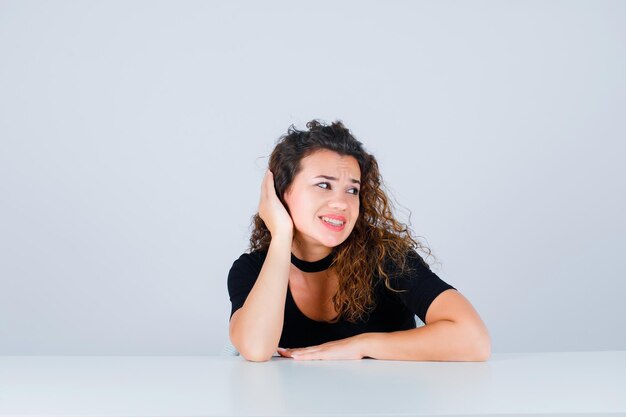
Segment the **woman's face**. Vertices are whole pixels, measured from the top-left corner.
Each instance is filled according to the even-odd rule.
[[[342,156],[335,152],[328,150],[319,150],[301,160],[301,170],[296,176],[284,196],[286,202],[289,208],[295,229],[294,236],[304,243],[317,246],[321,245],[332,248],[337,246],[347,239],[353,229],[359,214],[359,197],[361,173],[357,160],[351,156]]]

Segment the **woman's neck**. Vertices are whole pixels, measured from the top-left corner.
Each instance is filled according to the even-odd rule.
[[[292,254],[297,258],[304,261],[310,262],[314,262],[322,259],[328,256],[332,252],[332,248],[321,245],[312,245],[301,242],[299,242],[294,238],[291,249]]]

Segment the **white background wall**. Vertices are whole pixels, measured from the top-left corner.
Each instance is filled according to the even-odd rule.
[[[626,35],[626,1],[344,1],[154,2],[0,1],[0,354],[217,354],[226,338],[230,307],[225,280],[232,262],[246,250],[251,216],[256,212],[261,179],[273,144],[292,122],[301,129],[309,119],[342,120],[378,159],[386,182],[400,205],[399,217],[405,221],[409,209],[414,230],[424,236],[442,263],[433,269],[470,299],[492,332],[493,352],[605,350],[626,349],[625,183]]]

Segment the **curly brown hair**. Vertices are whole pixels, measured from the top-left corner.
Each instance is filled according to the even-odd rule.
[[[390,286],[390,277],[409,268],[406,262],[407,253],[415,248],[431,256],[431,250],[412,235],[410,227],[395,219],[392,206],[386,193],[375,157],[367,152],[363,146],[339,120],[325,126],[316,119],[305,124],[309,131],[298,130],[291,124],[286,134],[280,137],[269,159],[269,170],[273,172],[276,194],[289,212],[284,195],[301,168],[301,160],[315,152],[324,149],[333,151],[343,156],[353,156],[358,162],[361,172],[361,188],[359,194],[359,215],[350,236],[334,249],[334,258],[331,266],[338,275],[338,289],[332,300],[337,316],[332,322],[338,321],[341,317],[353,323],[367,315],[375,306],[373,288],[375,284],[373,277],[381,278],[389,290],[397,291]],[[252,218],[252,230],[249,251],[268,251],[272,235],[257,212]]]

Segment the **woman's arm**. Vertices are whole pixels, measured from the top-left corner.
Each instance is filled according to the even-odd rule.
[[[243,306],[233,314],[230,323],[230,338],[232,343],[238,351],[245,359],[253,361],[265,361],[270,359],[277,349],[283,326],[285,303],[291,259],[291,250],[292,238],[290,234],[284,233],[272,238],[265,261],[254,286],[248,295]]]
[[[323,359],[360,359],[364,357],[389,360],[442,361],[486,361],[491,353],[491,341],[486,327],[469,301],[454,289],[443,291],[429,306],[426,317],[426,325],[415,329],[385,333],[366,333],[316,346],[298,349],[290,349],[278,352],[282,355],[300,360]]]
[[[271,240],[265,260],[255,283],[248,295],[242,307],[232,315],[230,323],[230,338],[232,343],[243,357],[252,361],[268,361],[276,351],[280,340],[283,325],[285,304],[291,260],[291,248],[293,240],[293,222],[289,214],[276,194],[273,174],[268,168],[262,183],[258,214],[265,224],[271,235]]]
[[[491,353],[491,340],[487,329],[480,317],[469,301],[462,294],[455,290],[446,290],[435,299],[428,309],[424,326],[415,329],[386,333],[368,333],[363,335],[363,355],[377,359],[404,360],[443,361],[486,361]]]

